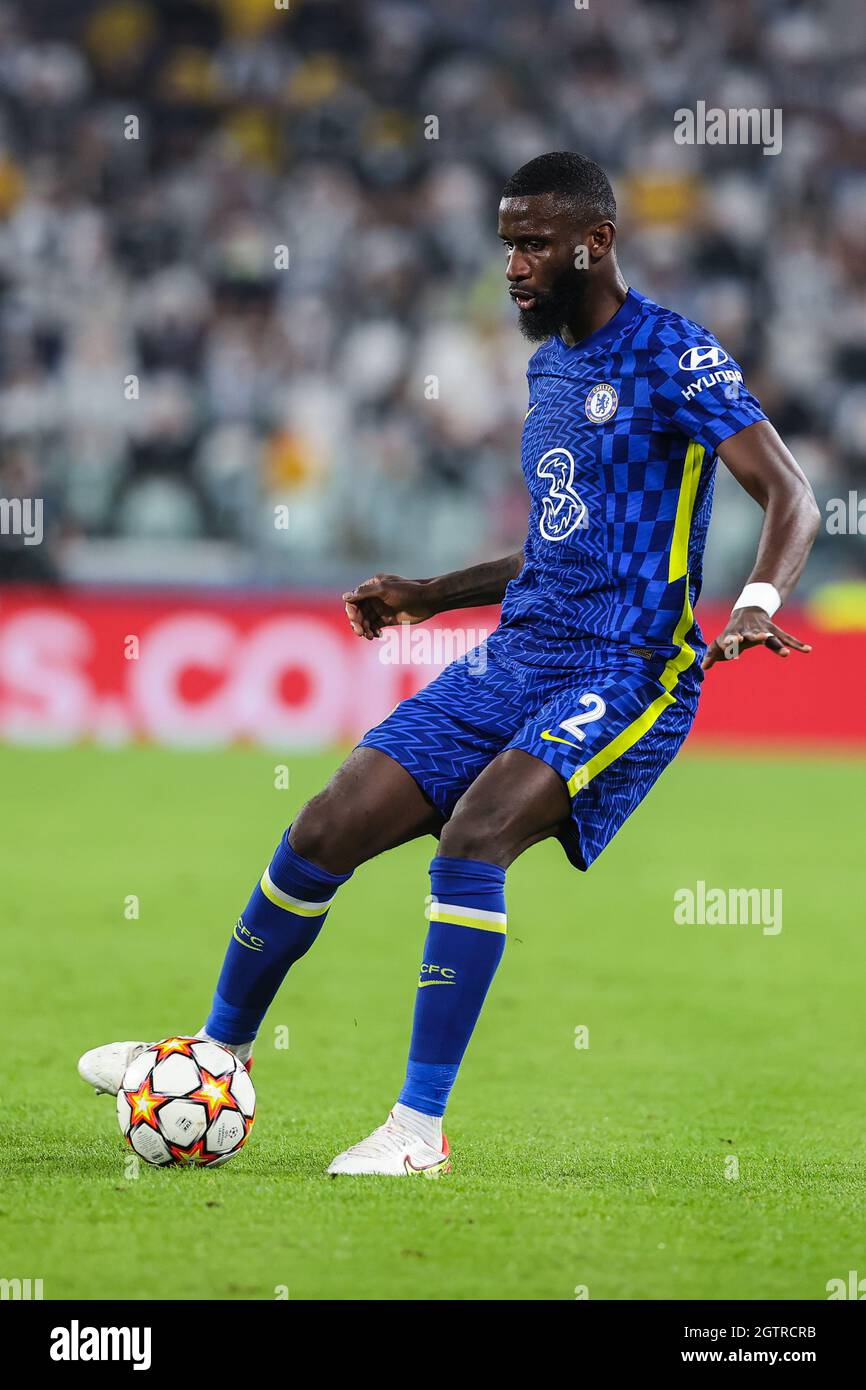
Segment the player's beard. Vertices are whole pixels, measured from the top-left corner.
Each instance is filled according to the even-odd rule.
[[[556,280],[549,292],[538,296],[535,304],[531,309],[519,310],[519,326],[522,333],[529,341],[538,342],[545,340],[578,317],[582,309],[589,284],[589,272],[569,266]]]

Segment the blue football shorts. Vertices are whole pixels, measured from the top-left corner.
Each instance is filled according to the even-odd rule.
[[[702,677],[698,652],[686,645],[675,660],[608,647],[577,654],[566,668],[529,666],[509,654],[507,643],[492,648],[485,643],[449,665],[425,688],[400,703],[392,713],[365,735],[358,746],[379,749],[406,769],[446,822],[461,797],[490,762],[507,749],[520,749],[551,765],[567,784],[573,809],[558,834],[570,862],[581,871],[587,869],[642,800],[680,748],[694,721]]]

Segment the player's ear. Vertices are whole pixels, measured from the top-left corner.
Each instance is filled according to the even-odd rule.
[[[588,229],[586,236],[586,243],[593,261],[599,261],[609,254],[614,245],[616,232],[615,226],[611,221],[605,220]]]

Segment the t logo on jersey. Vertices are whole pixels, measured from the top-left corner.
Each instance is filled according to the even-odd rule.
[[[696,371],[718,368],[728,360],[728,355],[720,347],[708,344],[691,348],[681,354],[678,364],[682,370]]]
[[[563,448],[553,448],[545,453],[537,463],[537,474],[550,482],[548,493],[542,500],[542,514],[539,524],[540,534],[549,541],[560,542],[582,525],[587,515],[587,507],[573,487],[574,473],[574,459],[571,453]]]

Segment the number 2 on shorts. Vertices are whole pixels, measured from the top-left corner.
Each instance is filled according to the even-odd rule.
[[[599,719],[606,713],[606,703],[601,697],[594,693],[588,692],[580,696],[578,703],[584,706],[586,712],[572,717],[562,722],[559,726],[573,736],[579,743],[587,737],[582,726]]]

